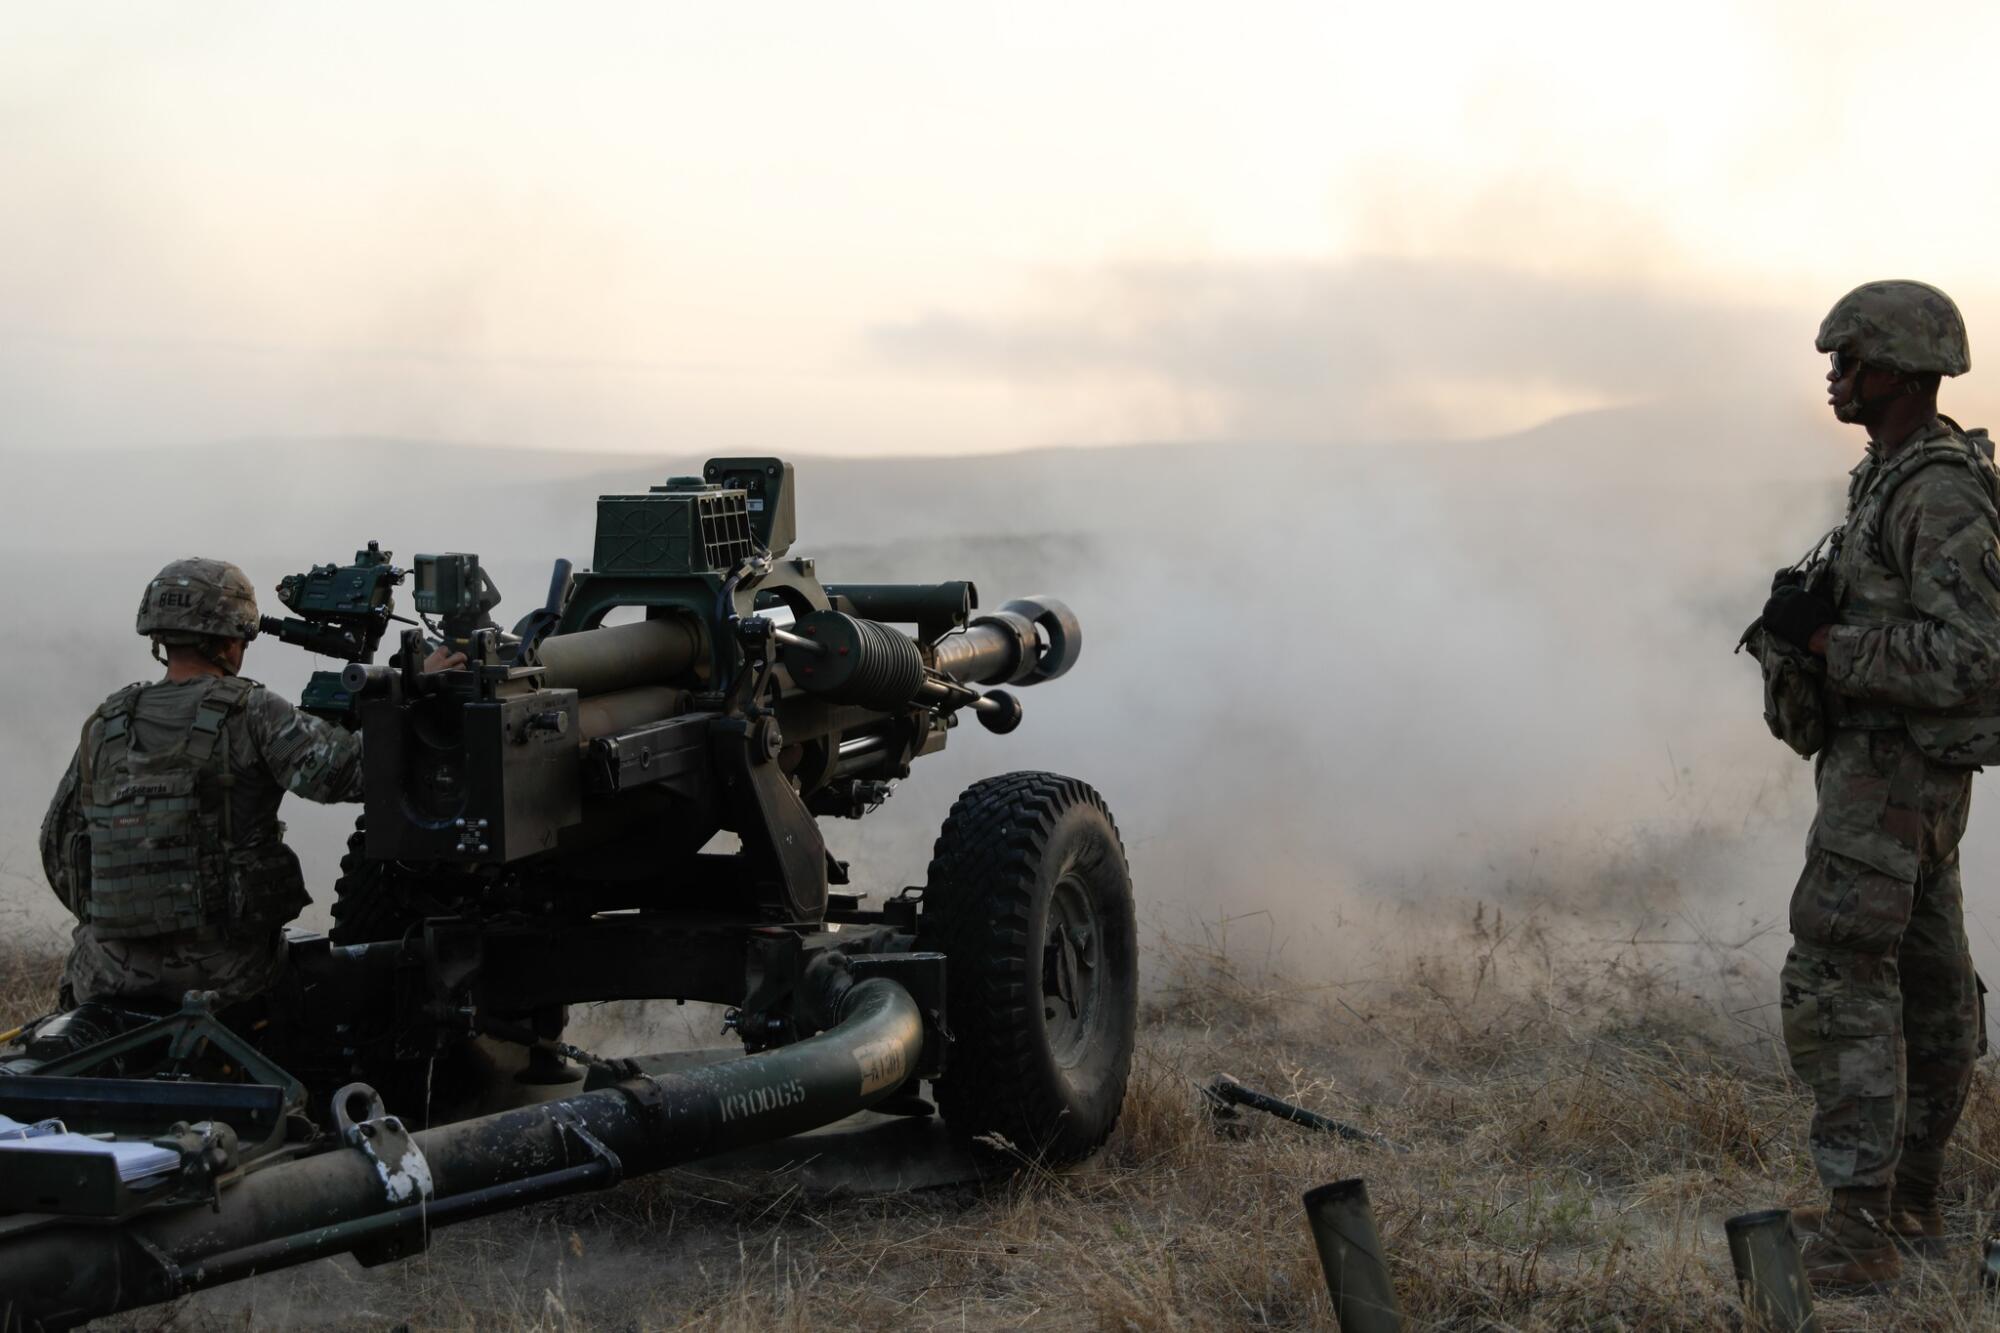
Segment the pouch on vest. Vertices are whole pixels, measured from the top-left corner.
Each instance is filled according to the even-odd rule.
[[[233,680],[219,683],[197,710],[180,742],[155,753],[136,750],[130,728],[141,686],[122,691],[99,713],[103,720],[86,769],[90,879],[83,916],[99,939],[154,937],[226,922],[237,917],[241,893],[231,891],[230,848],[224,829],[226,802],[204,782],[226,774],[228,749],[220,744],[226,722],[245,699],[249,687]]]
[[[282,840],[231,850],[228,862],[229,903],[232,919],[280,927],[294,918],[311,903],[298,857]]]
[[[1811,757],[1824,746],[1829,723],[1822,662],[1765,630],[1761,616],[1743,632],[1735,651],[1749,648],[1760,664],[1764,689],[1764,717],[1769,731],[1803,757]],[[1800,587],[1810,591],[1832,576],[1831,569],[1844,537],[1842,528],[1828,531],[1797,563],[1776,573],[1772,582],[1773,593]]]
[[[1825,745],[1827,727],[1823,668],[1818,661],[1762,629],[1761,621],[1747,630],[1738,648],[1748,647],[1760,664],[1764,689],[1764,719],[1770,732],[1803,757],[1811,757]]]
[[[91,843],[88,822],[82,821],[64,837],[62,859],[66,882],[59,887],[59,895],[67,907],[82,920],[88,912],[91,877]]]
[[[99,938],[143,937],[196,928],[226,916],[227,898],[204,891],[214,872],[205,875],[198,772],[182,767],[138,775],[118,773],[96,782],[90,814],[90,876],[88,921]]]

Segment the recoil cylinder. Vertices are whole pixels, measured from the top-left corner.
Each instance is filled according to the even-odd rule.
[[[795,680],[804,688],[836,701],[883,711],[897,711],[915,702],[929,677],[919,645],[911,638],[886,624],[830,611],[812,613],[795,623],[791,632],[815,646],[785,650],[785,661]]]

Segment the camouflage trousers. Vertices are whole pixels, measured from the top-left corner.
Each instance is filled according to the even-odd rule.
[[[215,990],[224,1005],[251,1000],[270,992],[285,973],[288,955],[281,926],[214,926],[148,938],[101,940],[87,923],[77,926],[62,980],[65,1005],[93,1001],[152,1001],[174,1009],[189,990]]]
[[[1958,846],[1969,810],[1971,771],[1934,765],[1901,731],[1835,732],[1819,759],[1819,810],[1807,862],[1790,904],[1793,945],[1782,972],[1782,1023],[1792,1067],[1816,1098],[1810,1146],[1821,1180],[1829,1188],[1899,1185],[1910,1196],[1935,1192],[1945,1147],[1965,1105],[1975,1058],[1984,1049],[1983,1008],[1964,929]]]

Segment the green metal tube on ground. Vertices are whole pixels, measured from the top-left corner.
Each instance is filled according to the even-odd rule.
[[[1739,1215],[1724,1222],[1730,1251],[1751,1328],[1771,1333],[1818,1333],[1819,1327],[1788,1209],[1773,1209]]]
[[[1350,1179],[1323,1185],[1305,1193],[1303,1200],[1341,1333],[1401,1333],[1402,1320],[1363,1179]]]
[[[1257,1110],[1305,1127],[1334,1134],[1347,1141],[1387,1147],[1399,1152],[1408,1151],[1378,1133],[1325,1116],[1248,1087],[1224,1074],[1213,1080],[1203,1091],[1221,1107],[1242,1106]]]
[[[894,1092],[917,1065],[924,1039],[918,1005],[901,985],[879,976],[858,983],[840,1000],[840,1023],[814,1038],[737,1060],[631,1080],[610,1088],[423,1131],[412,1136],[429,1169],[434,1189],[425,1209],[430,1225],[441,1225],[556,1192],[601,1187],[616,1180],[819,1127],[863,1109]],[[0,1327],[66,1328],[94,1318],[174,1298],[187,1290],[300,1263],[378,1239],[372,1217],[409,1210],[408,1197],[390,1199],[377,1164],[358,1150],[338,1149],[254,1172],[220,1194],[218,1210],[197,1206],[142,1213],[120,1226],[63,1225],[0,1240]]]

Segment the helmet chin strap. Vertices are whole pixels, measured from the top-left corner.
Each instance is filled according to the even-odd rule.
[[[1869,369],[1865,365],[1856,372],[1855,391],[1844,405],[1845,410],[1837,414],[1841,420],[1858,424],[1870,422],[1879,416],[1880,412],[1896,400],[1910,395],[1914,390],[1914,382],[1900,377],[1896,388],[1872,395],[1864,395],[1861,391],[1861,376]]]

